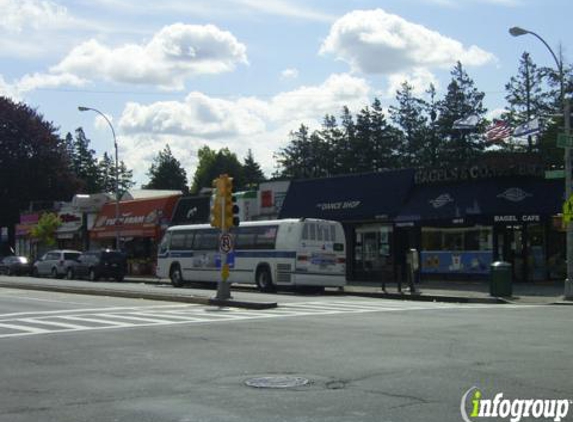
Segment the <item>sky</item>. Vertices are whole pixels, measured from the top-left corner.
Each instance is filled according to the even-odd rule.
[[[541,35],[556,52],[562,51],[565,62],[572,62],[567,34],[573,9],[571,0],[156,0],[0,0],[0,94],[32,106],[58,128],[61,136],[82,126],[98,156],[113,152],[113,135],[106,121],[94,112],[78,112],[78,106],[94,108],[105,114],[115,129],[120,157],[134,172],[134,179],[138,186],[148,181],[147,172],[154,157],[168,144],[191,180],[196,168],[198,149],[205,145],[216,150],[227,146],[242,161],[250,149],[268,177],[276,169],[273,155],[288,144],[289,134],[303,123],[317,129],[326,113],[339,116],[344,104],[355,114],[378,97],[386,108],[395,103],[396,89],[407,80],[421,97],[432,82],[441,98],[450,79],[450,70],[460,60],[478,88],[485,93],[485,104],[492,118],[506,105],[504,86],[517,72],[520,55],[527,50],[538,65],[555,66],[553,58],[541,42],[531,35],[511,37],[507,29],[517,25]]]

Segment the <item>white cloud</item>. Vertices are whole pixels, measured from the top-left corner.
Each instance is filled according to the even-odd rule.
[[[200,74],[214,74],[231,71],[240,63],[247,64],[246,47],[229,32],[221,30],[213,25],[187,25],[179,23],[165,27],[155,34],[149,43],[144,45],[128,44],[115,48],[106,46],[93,39],[76,47],[57,65],[50,70],[54,73],[70,73],[82,78],[103,80],[124,83],[154,85],[167,89],[183,89],[187,78]]]
[[[435,75],[426,69],[422,68],[415,68],[412,72],[406,73],[399,73],[393,74],[388,77],[388,86],[387,91],[381,95],[386,98],[395,98],[396,92],[400,90],[403,82],[406,82],[413,87],[413,95],[422,96],[432,83],[437,88],[439,88],[439,82]]]
[[[71,23],[73,20],[69,15],[66,8],[54,2],[45,0],[0,0],[0,10],[2,10],[0,17],[0,28],[4,31],[15,33],[21,33],[28,29],[46,29],[61,28]]]
[[[199,92],[192,92],[182,101],[166,101],[147,104],[131,103],[127,104],[119,121],[122,154],[135,169],[138,180],[145,180],[143,169],[148,169],[152,158],[168,142],[174,151],[180,148],[185,158],[178,157],[192,176],[196,162],[196,150],[205,145],[217,149],[228,147],[242,159],[250,148],[268,175],[272,173],[274,161],[273,154],[286,144],[289,132],[298,128],[301,123],[317,129],[325,113],[339,115],[344,104],[352,110],[357,110],[369,103],[370,85],[363,79],[345,74],[334,74],[318,86],[304,86],[292,91],[277,94],[267,101],[251,97],[232,99],[213,98]]]
[[[69,74],[47,74],[35,73],[30,75],[26,75],[16,82],[15,85],[16,90],[21,93],[28,92],[36,89],[49,88],[56,88],[62,86],[66,86],[81,87],[86,85],[89,82],[75,75]]]
[[[298,78],[299,74],[299,73],[298,69],[294,68],[286,68],[288,69],[284,69],[281,73],[281,78],[284,79],[294,79]]]
[[[449,67],[459,60],[466,66],[476,66],[483,65],[494,60],[494,55],[473,45],[468,48],[463,46],[460,42],[418,24],[412,23],[396,15],[388,13],[381,9],[365,11],[354,11],[337,20],[332,26],[329,34],[320,48],[320,54],[332,54],[351,65],[352,69],[373,74],[390,74],[407,71],[413,68]]]

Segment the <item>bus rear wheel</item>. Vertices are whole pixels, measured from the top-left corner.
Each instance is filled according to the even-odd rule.
[[[171,268],[170,275],[170,279],[173,286],[174,287],[182,287],[184,283],[184,282],[181,271],[179,265],[176,265]]]
[[[258,288],[261,292],[274,292],[276,289],[274,283],[273,285],[272,277],[271,273],[268,267],[262,267],[257,271],[256,278],[256,284]]]

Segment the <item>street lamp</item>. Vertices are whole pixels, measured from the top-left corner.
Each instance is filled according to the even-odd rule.
[[[515,37],[528,34],[532,35],[542,42],[551,54],[557,66],[559,72],[560,90],[560,101],[562,109],[562,113],[564,120],[564,130],[567,137],[570,135],[570,121],[571,113],[569,100],[565,96],[565,85],[563,65],[562,60],[559,60],[553,50],[543,38],[534,32],[518,27],[513,27],[509,29],[509,33]],[[567,277],[564,284],[564,295],[566,299],[573,299],[573,224],[568,224],[566,231],[566,249]],[[564,159],[565,161],[565,185],[566,201],[572,196],[572,174],[571,149],[568,145],[565,149]]]
[[[119,184],[119,176],[118,153],[118,147],[116,135],[113,126],[107,116],[103,113],[97,109],[89,107],[79,106],[78,109],[81,112],[89,111],[93,111],[97,113],[103,117],[109,126],[112,132],[114,142],[115,154],[115,192],[116,196],[115,205],[115,217],[116,239],[116,247],[119,251],[120,247],[120,239],[119,206],[120,199]]]

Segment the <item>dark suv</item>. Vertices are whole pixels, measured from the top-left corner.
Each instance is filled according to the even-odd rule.
[[[102,250],[84,252],[76,261],[72,269],[73,273],[73,277],[86,278],[90,280],[95,281],[101,278],[112,278],[118,281],[122,281],[127,271],[127,257],[123,252],[116,250],[104,249]]]

